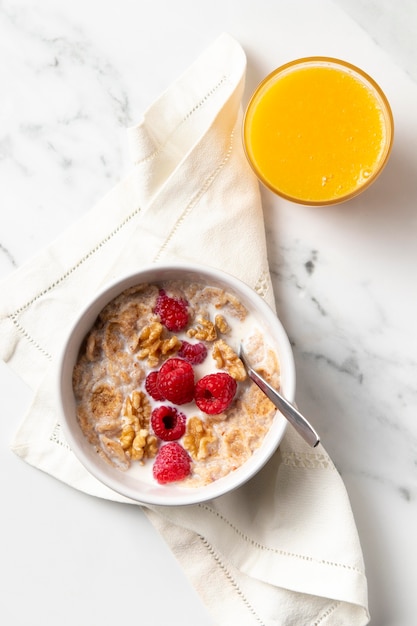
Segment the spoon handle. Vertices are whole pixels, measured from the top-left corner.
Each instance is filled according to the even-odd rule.
[[[317,433],[304,416],[287,400],[260,375],[249,365],[246,356],[241,348],[239,352],[239,357],[242,361],[247,371],[248,375],[265,394],[287,419],[302,437],[310,446],[315,447],[320,443],[320,439]]]

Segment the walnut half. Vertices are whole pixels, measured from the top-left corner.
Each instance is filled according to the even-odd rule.
[[[126,397],[124,413],[124,422],[120,436],[120,444],[124,451],[128,459],[142,461],[148,458],[152,458],[156,455],[158,448],[158,442],[156,437],[149,432],[149,425],[151,410],[151,406],[144,392],[140,391],[134,391],[131,396]]]
[[[229,373],[236,381],[244,381],[247,376],[245,368],[241,360],[231,347],[222,338],[214,343],[212,353],[212,355],[218,369],[223,369]]]
[[[203,340],[209,342],[214,341],[217,337],[217,333],[216,328],[214,323],[207,318],[203,317],[198,317],[198,323],[195,328],[190,328],[187,332],[188,337],[193,337],[198,340]]]
[[[181,341],[174,335],[168,338],[163,338],[164,329],[163,325],[158,322],[152,322],[143,328],[138,339],[138,359],[147,359],[149,367],[156,367],[159,363],[161,358],[166,358],[176,353],[181,348]]]
[[[187,335],[196,339],[211,342],[215,341],[217,339],[218,333],[223,334],[227,334],[230,330],[229,324],[223,315],[217,314],[213,322],[207,317],[200,316],[197,321],[198,321],[197,325],[187,331]]]

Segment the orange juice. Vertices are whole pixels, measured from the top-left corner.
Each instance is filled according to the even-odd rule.
[[[312,57],[298,60],[281,67],[267,77],[258,87],[249,103],[244,122],[244,140],[247,156],[255,172],[263,183],[279,195],[299,203],[313,205],[334,204],[352,197],[369,185],[381,171],[388,158],[392,143],[393,129],[392,114],[387,99],[377,84],[361,70],[345,62],[324,57]]]

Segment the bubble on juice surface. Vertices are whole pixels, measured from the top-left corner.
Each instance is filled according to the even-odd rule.
[[[360,185],[366,182],[371,176],[373,172],[372,171],[370,168],[363,168],[365,169],[361,169],[361,170],[358,177],[358,184]]]

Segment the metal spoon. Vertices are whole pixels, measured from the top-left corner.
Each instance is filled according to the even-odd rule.
[[[251,367],[244,352],[242,345],[239,346],[239,357],[244,365],[248,375],[257,385],[281,412],[303,438],[310,446],[315,447],[320,443],[320,438],[314,429],[303,415],[259,374]]]

